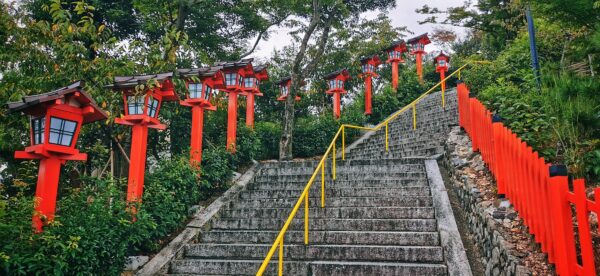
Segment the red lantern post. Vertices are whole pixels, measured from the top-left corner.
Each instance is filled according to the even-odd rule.
[[[225,87],[224,91],[228,93],[228,112],[227,135],[227,149],[231,152],[235,152],[236,148],[237,116],[237,111],[238,107],[237,102],[239,94],[244,92],[244,78],[252,76],[254,73],[253,67],[251,63],[254,59],[244,59],[237,62],[221,62],[214,65],[217,66],[222,70],[225,78]]]
[[[116,118],[115,122],[119,124],[132,126],[132,133],[130,159],[128,181],[127,198],[128,202],[141,202],[143,192],[146,156],[148,129],[151,128],[163,130],[167,127],[159,121],[158,117],[162,102],[179,100],[174,91],[172,80],[172,73],[162,73],[164,74],[115,77],[114,84],[108,86],[123,93],[124,108],[125,114],[120,118]],[[147,86],[148,80],[154,80],[157,86]]]
[[[378,74],[375,72],[377,67],[381,64],[381,60],[379,59],[378,55],[374,55],[369,57],[363,58],[361,59],[361,63],[362,73],[358,76],[365,79],[365,115],[372,115],[372,106],[371,102],[372,94],[372,77],[378,77]],[[396,71],[396,77],[395,75],[396,84],[397,86],[397,70]],[[397,62],[395,66],[396,70],[397,68]]]
[[[342,69],[329,74],[324,77],[327,80],[329,88],[326,92],[328,94],[333,94],[334,100],[333,104],[334,106],[334,117],[339,120],[340,117],[341,94],[345,94],[348,92],[344,88],[345,81],[350,79],[347,69]]]
[[[40,164],[35,196],[37,200],[35,207],[35,212],[32,219],[33,225],[37,231],[42,231],[42,226],[46,223],[53,220],[55,214],[57,191],[61,165],[70,160],[86,161],[87,157],[86,153],[81,153],[75,147],[82,124],[102,120],[108,117],[97,105],[92,98],[84,91],[82,82],[76,82],[70,85],[48,93],[24,97],[21,102],[8,103],[8,107],[11,112],[20,111],[30,116],[31,127],[30,132],[31,144],[22,151],[15,151],[15,159],[40,159]]]
[[[254,68],[254,72],[253,76],[249,76],[244,78],[244,93],[243,93],[246,97],[246,125],[251,128],[254,128],[254,96],[264,96],[260,91],[259,86],[261,81],[268,80],[268,73],[266,69],[268,65],[262,65]]]
[[[388,53],[388,59],[386,62],[392,64],[392,87],[396,90],[398,86],[398,74],[399,76],[398,67],[399,63],[403,63],[405,62],[403,58],[403,53],[407,51],[406,43],[402,40],[400,40],[395,42],[389,47],[383,50]]]
[[[281,79],[275,83],[275,84],[279,86],[280,92],[280,97],[277,98],[277,101],[284,101],[286,100],[290,90],[291,84],[291,77],[288,77]],[[301,101],[301,96],[297,95],[296,94],[295,101]],[[303,86],[306,84],[303,80],[302,85]]]
[[[426,53],[424,49],[426,44],[427,45],[431,43],[427,33],[418,36],[410,39],[406,42],[411,46],[411,54],[416,55],[416,64],[417,72],[419,79],[420,82],[423,83],[422,59],[422,54]]]
[[[196,69],[178,69],[179,75],[186,79],[186,84],[188,92],[185,100],[180,101],[180,105],[192,107],[192,124],[190,150],[190,161],[193,166],[199,169],[202,158],[202,152],[203,126],[204,110],[209,110],[214,111],[218,108],[210,102],[216,89],[224,89],[224,77],[219,67],[204,67]],[[192,77],[196,77],[197,81]]]
[[[436,72],[440,73],[441,86],[442,96],[442,105],[445,106],[445,101],[444,97],[446,85],[444,80],[445,78],[445,72],[447,72],[449,68],[449,65],[450,57],[444,54],[443,51],[440,51],[440,54],[434,58],[434,65],[436,68]]]

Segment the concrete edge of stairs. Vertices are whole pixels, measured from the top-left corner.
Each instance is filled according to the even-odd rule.
[[[260,170],[260,163],[254,161],[254,164],[242,175],[233,181],[233,185],[224,193],[207,207],[198,211],[187,225],[184,230],[167,245],[163,248],[138,271],[137,270],[136,275],[153,275],[166,274],[169,262],[174,259],[183,252],[185,245],[191,243],[211,220],[218,212],[232,200],[237,198],[241,191],[245,190],[246,186],[254,177],[255,173]]]
[[[427,174],[427,178],[430,184],[435,212],[435,214],[438,224],[438,230],[440,234],[441,245],[444,251],[445,259],[449,276],[461,275],[472,276],[472,272],[455,219],[450,202],[436,158],[425,160],[425,169]]]

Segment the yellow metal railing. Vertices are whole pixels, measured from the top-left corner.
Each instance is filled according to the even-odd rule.
[[[332,179],[336,180],[336,145],[337,139],[341,136],[341,154],[342,160],[345,160],[345,128],[356,129],[370,131],[376,131],[385,126],[385,148],[387,152],[389,148],[389,139],[388,128],[389,122],[410,108],[412,108],[413,120],[413,129],[417,128],[416,113],[416,104],[433,91],[443,83],[455,75],[460,79],[460,72],[468,66],[474,64],[485,64],[490,62],[480,61],[470,61],[458,69],[407,105],[394,113],[377,125],[373,127],[366,127],[353,125],[343,124],[339,128],[316,168],[283,226],[272,245],[260,267],[256,275],[263,275],[269,263],[275,252],[278,248],[278,275],[283,275],[284,238],[285,234],[298,211],[304,202],[304,242],[307,246],[309,242],[309,191],[320,170],[321,174],[321,208],[325,208],[325,163],[329,154],[332,153]],[[442,89],[442,105],[445,106],[445,91]]]

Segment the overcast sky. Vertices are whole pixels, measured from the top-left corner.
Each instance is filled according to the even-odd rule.
[[[437,7],[443,10],[447,7],[463,5],[464,0],[396,0],[396,8],[388,12],[388,16],[391,18],[393,26],[398,27],[407,26],[409,30],[413,32],[417,35],[423,33],[432,31],[436,25],[432,24],[419,25],[418,22],[426,17],[416,13],[415,9],[419,8],[426,4],[432,7]],[[289,29],[283,28],[274,28],[269,40],[262,40],[259,44],[256,51],[252,56],[260,59],[270,57],[275,49],[279,50],[283,47],[290,44],[291,37],[287,35]],[[363,14],[364,18],[373,18],[380,12],[372,12]],[[435,45],[429,44],[425,50],[429,51],[438,49]],[[454,27],[453,29],[460,35],[465,33],[463,29]],[[251,43],[255,41],[253,39]]]

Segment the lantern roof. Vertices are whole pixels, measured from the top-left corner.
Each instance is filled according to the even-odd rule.
[[[395,41],[388,47],[382,50],[388,52],[393,50],[398,47],[404,48],[404,51],[406,51],[406,42],[404,40],[400,39],[400,40]]]
[[[151,74],[128,76],[115,76],[114,83],[106,86],[106,87],[114,89],[124,90],[128,90],[133,88],[141,84],[145,84],[149,80],[153,79],[161,84],[161,90],[165,92],[162,97],[162,101],[174,101],[178,99],[177,95],[174,93],[173,88],[172,80],[173,74],[172,72],[166,72],[168,73]]]
[[[374,55],[369,56],[365,57],[362,57],[360,60],[361,64],[365,64],[370,63],[374,65],[375,66],[377,66],[381,64],[381,61],[378,55],[376,54]],[[371,61],[373,62],[370,62]]]
[[[264,65],[260,65],[253,68],[254,72],[255,78],[262,81],[264,80],[268,80],[269,79],[267,69],[269,65],[270,64],[262,64]]]
[[[437,63],[437,61],[443,58],[448,62],[450,62],[450,57],[447,55],[443,53],[445,52],[441,51],[440,50],[440,54],[434,58],[433,62],[435,66]]]
[[[341,69],[328,74],[323,77],[327,80],[338,78],[336,77],[341,76],[344,78],[344,81],[349,79],[351,78],[347,70],[348,69]]]
[[[250,67],[249,68],[252,73],[253,69],[252,64],[253,58],[249,58],[247,59],[243,59],[238,61],[230,62],[218,62],[213,65],[220,68],[220,69],[229,71],[230,70],[241,69]]]
[[[288,82],[291,82],[291,76],[288,76],[279,80],[274,83],[276,85],[287,85]],[[301,84],[301,86],[302,86],[306,85],[306,81],[303,80]]]
[[[181,76],[189,78],[190,77],[197,76],[203,78],[209,77],[213,77],[219,73],[221,69],[221,67],[217,66],[211,66],[207,67],[194,68],[186,69],[177,69],[178,72]]]
[[[145,84],[148,80],[153,79],[161,83],[172,78],[173,74],[171,71],[166,73],[152,74],[143,75],[125,76],[116,76],[114,79],[114,83],[110,85],[107,85],[107,87],[114,88],[129,88],[134,87],[140,84]]]
[[[421,43],[424,45],[430,44],[431,42],[429,38],[428,37],[428,33],[425,33],[418,36],[412,38],[406,41],[408,42],[405,43],[410,44],[414,44]]]
[[[12,112],[16,112],[21,111],[26,114],[31,115],[39,115],[41,109],[46,109],[48,106],[53,104],[55,100],[68,98],[70,100],[74,100],[80,104],[83,107],[89,106],[93,108],[94,112],[84,112],[83,122],[86,123],[107,119],[108,115],[103,110],[99,108],[97,104],[91,96],[83,89],[84,83],[83,81],[77,81],[68,86],[57,89],[53,91],[35,95],[28,96],[24,96],[21,101],[8,103],[8,109]]]

